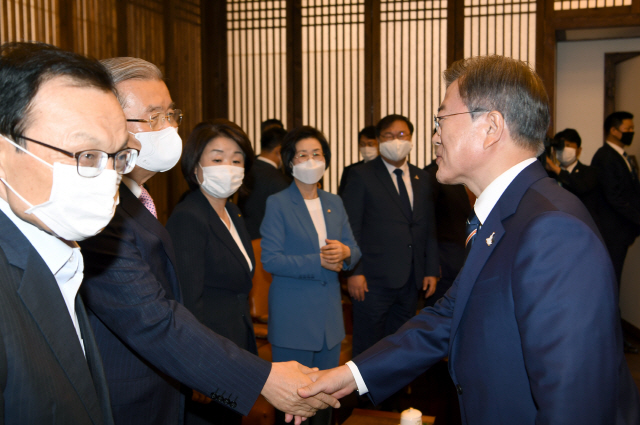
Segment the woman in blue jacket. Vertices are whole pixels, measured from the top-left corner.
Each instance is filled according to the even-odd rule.
[[[284,140],[281,153],[285,170],[295,180],[288,188],[268,198],[266,212],[261,227],[262,262],[265,270],[273,275],[269,296],[268,338],[272,345],[273,361],[277,362],[295,360],[308,367],[317,367],[322,370],[338,366],[341,342],[345,336],[338,271],[352,269],[360,259],[361,253],[355,241],[340,197],[319,189],[317,183],[322,177],[331,160],[329,146],[323,134],[315,128],[306,126],[291,131]],[[319,412],[311,423],[327,423],[331,416]]]

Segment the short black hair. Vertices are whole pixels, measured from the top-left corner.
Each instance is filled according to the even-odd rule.
[[[617,129],[622,125],[622,121],[628,119],[633,119],[633,115],[631,113],[624,111],[617,111],[612,113],[605,119],[604,124],[604,128],[605,136],[608,135],[611,128],[615,128]]]
[[[568,128],[558,133],[553,137],[556,141],[564,143],[566,141],[576,143],[579,148],[581,145],[581,138],[579,134],[575,129]]]
[[[299,141],[309,138],[314,138],[320,142],[325,160],[325,170],[328,168],[331,158],[330,148],[325,136],[316,128],[309,126],[302,126],[290,131],[285,138],[282,146],[281,153],[284,169],[287,175],[292,177],[292,164],[296,151],[296,146]]]
[[[273,119],[268,119],[262,122],[261,125],[261,133],[263,133],[267,130],[271,128],[280,128],[284,129],[284,126],[282,122],[278,119],[272,118]]]
[[[375,126],[368,126],[364,128],[358,133],[358,143],[363,136],[369,139],[376,139],[377,135],[377,131]]]
[[[281,146],[283,141],[287,134],[286,130],[282,128],[277,127],[273,127],[263,132],[261,136],[261,150],[265,152],[269,152],[273,151],[276,147]]]
[[[197,166],[205,148],[210,141],[217,137],[226,137],[236,142],[240,147],[244,155],[244,160],[245,176],[253,165],[254,152],[250,140],[244,131],[236,124],[228,120],[219,118],[202,122],[196,125],[190,134],[185,144],[181,160],[181,168],[183,175],[191,190],[197,190],[200,186],[195,174]]]
[[[78,54],[62,50],[56,47],[43,43],[19,42],[9,42],[0,46],[0,134],[11,137],[17,144],[24,146],[24,141],[19,136],[23,135],[29,122],[29,113],[34,99],[43,83],[56,77],[65,77],[69,79],[71,84],[81,87],[90,87],[116,94],[113,82],[109,73],[97,60],[88,58]]]
[[[392,114],[386,116],[379,121],[376,126],[376,133],[379,138],[382,132],[391,126],[394,122],[399,121],[404,121],[407,125],[409,129],[411,136],[414,131],[414,127],[410,120],[406,117],[402,115],[396,114]]]

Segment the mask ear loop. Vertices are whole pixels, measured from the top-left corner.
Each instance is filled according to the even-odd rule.
[[[8,138],[6,136],[2,135],[1,137],[6,141],[11,144],[18,149],[29,155],[52,169],[55,167],[24,148]]]
[[[204,170],[202,166],[201,166],[199,162],[198,161],[198,166],[202,169],[203,173],[203,182],[200,182],[198,177],[197,174],[197,170],[195,173],[196,179],[200,186],[201,185],[204,183]]]
[[[29,209],[24,212],[30,213],[28,212],[32,207],[33,209],[33,205],[29,202],[14,189],[12,187],[4,178],[0,178],[0,181],[2,181],[12,193],[13,193],[21,200],[27,205],[29,206]]]

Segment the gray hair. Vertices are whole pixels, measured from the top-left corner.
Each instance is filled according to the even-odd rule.
[[[144,80],[163,80],[163,74],[157,66],[143,59],[131,57],[116,57],[114,58],[104,59],[100,61],[110,74],[116,87],[121,82],[133,79]],[[125,108],[126,99],[118,94],[118,99],[122,107]]]
[[[540,154],[544,151],[544,142],[550,121],[549,100],[541,78],[526,62],[497,55],[475,57],[456,61],[443,73],[447,88],[457,79],[461,99],[470,111],[498,111],[503,115],[511,136],[517,145]]]

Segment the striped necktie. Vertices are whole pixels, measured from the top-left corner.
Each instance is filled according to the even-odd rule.
[[[469,253],[481,224],[473,209],[466,223],[466,229],[467,237],[465,243],[465,257]]]

